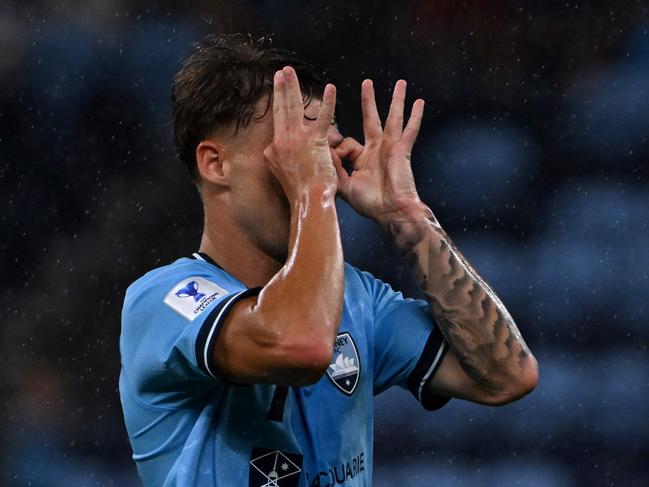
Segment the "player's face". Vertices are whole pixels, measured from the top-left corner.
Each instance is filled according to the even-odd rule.
[[[248,126],[240,130],[236,137],[237,146],[233,150],[233,173],[230,198],[234,217],[253,243],[278,261],[284,262],[287,258],[290,229],[290,206],[280,184],[268,169],[264,160],[263,151],[273,138],[272,106],[268,105],[268,97],[264,97],[257,104],[254,117]],[[305,108],[304,124],[315,123],[321,103],[320,99],[313,99]],[[328,132],[328,140],[331,147],[337,146],[344,139],[333,123]],[[262,119],[257,118],[266,111]]]

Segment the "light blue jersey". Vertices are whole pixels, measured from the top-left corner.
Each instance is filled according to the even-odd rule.
[[[343,315],[330,367],[317,383],[303,387],[234,384],[218,374],[211,353],[226,314],[239,299],[260,293],[261,288],[249,288],[201,253],[147,273],[129,287],[124,303],[120,344],[121,357],[120,394],[127,429],[140,476],[146,486],[277,486],[370,486],[372,482],[373,434],[373,397],[394,385],[409,389],[427,410],[440,409],[450,398],[425,394],[424,384],[433,377],[448,347],[433,319],[426,301],[406,298],[378,279],[346,263]]]

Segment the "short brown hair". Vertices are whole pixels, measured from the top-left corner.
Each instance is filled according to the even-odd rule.
[[[183,63],[174,80],[172,91],[174,137],[176,148],[181,161],[185,164],[194,180],[198,180],[195,153],[197,145],[216,129],[223,127],[232,127],[235,133],[242,126],[246,126],[250,123],[256,103],[264,96],[272,93],[274,72],[288,65],[295,67],[306,104],[313,97],[320,98],[325,85],[323,72],[300,60],[295,52],[270,47],[271,40],[267,37],[254,41],[250,35],[240,34],[211,34],[194,44],[194,51]]]

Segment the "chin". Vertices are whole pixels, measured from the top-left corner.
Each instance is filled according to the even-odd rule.
[[[284,264],[288,258],[289,252],[289,235],[287,232],[286,235],[275,235],[273,241],[272,246],[267,253],[275,260]]]
[[[282,263],[286,262],[289,253],[290,225],[290,219],[284,224],[279,224],[278,219],[270,218],[255,219],[248,228],[248,234],[252,242],[264,253],[276,261]]]
[[[251,235],[256,235],[255,239],[261,250],[275,260],[282,263],[286,262],[289,252],[289,245],[291,226],[291,217],[290,208],[285,198],[278,209],[275,205],[270,204],[265,208],[259,208],[258,213],[254,216],[254,220],[249,220],[250,225],[249,228]]]

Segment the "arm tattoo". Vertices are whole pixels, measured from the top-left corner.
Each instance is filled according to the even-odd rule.
[[[530,358],[530,352],[508,311],[495,293],[459,251],[441,227],[430,209],[426,208],[425,218],[393,218],[384,226],[401,256],[413,272],[430,305],[434,316],[449,345],[467,375],[486,389],[495,392],[505,390],[507,377],[518,377]]]

